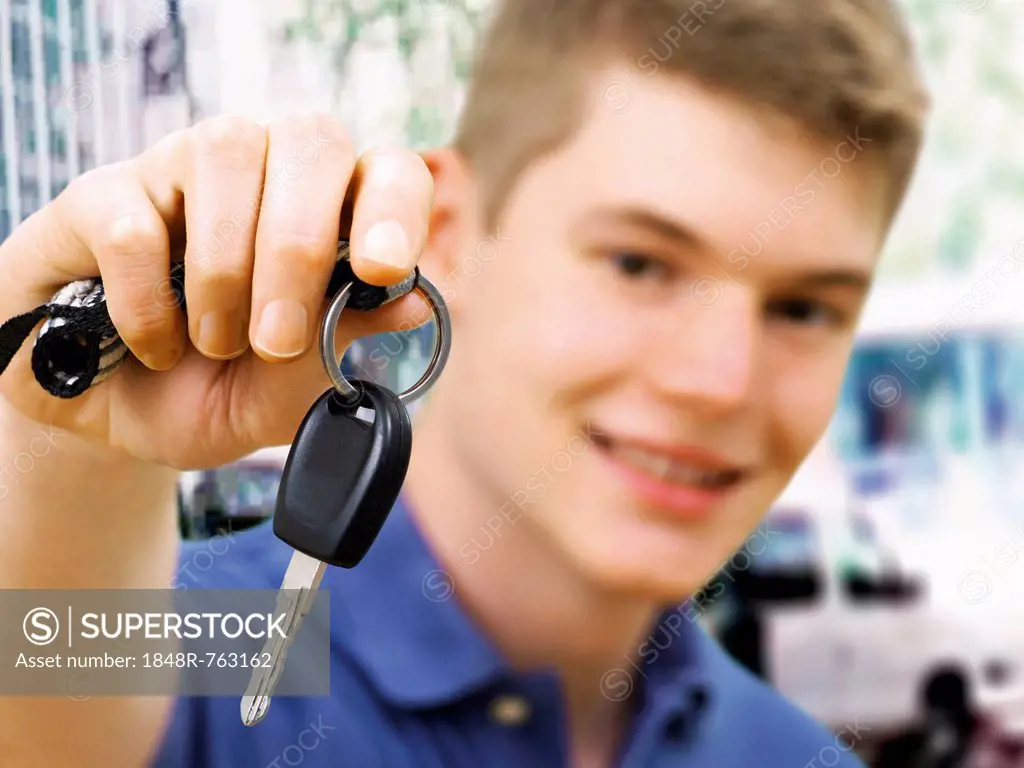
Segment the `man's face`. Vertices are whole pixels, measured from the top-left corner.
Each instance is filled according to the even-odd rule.
[[[842,380],[858,315],[884,233],[883,213],[871,183],[870,142],[855,135],[832,143],[816,141],[733,102],[716,98],[675,77],[645,77],[614,68],[594,79],[589,112],[577,135],[556,153],[536,161],[520,176],[503,210],[496,235],[473,233],[456,280],[447,283],[455,312],[456,340],[446,380],[454,396],[442,399],[445,419],[463,464],[482,487],[505,501],[505,525],[536,534],[595,582],[656,599],[678,599],[696,588],[743,542],[826,428]]]

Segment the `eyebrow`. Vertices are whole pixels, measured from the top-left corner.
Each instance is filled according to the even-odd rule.
[[[630,207],[608,207],[592,209],[586,216],[586,224],[595,219],[603,223],[625,225],[648,230],[678,245],[709,251],[713,250],[710,243],[695,230],[678,222],[645,209]]]
[[[872,279],[870,272],[862,269],[852,268],[848,269],[836,269],[806,272],[795,277],[791,282],[796,286],[806,288],[822,288],[843,287],[856,289],[860,291],[865,291],[870,287]]]

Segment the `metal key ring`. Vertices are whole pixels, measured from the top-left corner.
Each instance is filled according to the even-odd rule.
[[[427,392],[441,375],[448,359],[451,343],[451,319],[447,306],[440,293],[421,273],[418,277],[416,290],[428,301],[436,325],[434,351],[425,371],[417,382],[398,396],[400,401],[407,406]],[[348,282],[333,298],[321,324],[320,343],[320,353],[327,373],[336,391],[346,403],[351,404],[358,401],[362,393],[345,378],[336,354],[335,337],[341,316],[350,296],[353,284]]]

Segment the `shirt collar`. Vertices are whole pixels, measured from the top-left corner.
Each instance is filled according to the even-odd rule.
[[[321,587],[331,591],[332,644],[352,656],[383,696],[396,706],[426,708],[449,704],[515,674],[497,648],[465,613],[454,595],[453,581],[430,550],[401,496],[364,560],[354,569],[328,569]],[[614,685],[615,672],[636,676],[643,709],[705,710],[716,656],[714,643],[695,622],[696,613],[687,603],[664,612],[639,649],[637,660],[623,659],[622,670],[613,670],[600,686]],[[615,696],[613,689],[607,688],[604,695]]]

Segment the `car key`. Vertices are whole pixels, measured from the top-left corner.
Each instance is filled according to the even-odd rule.
[[[327,564],[351,569],[361,561],[380,531],[402,487],[411,455],[412,431],[410,414],[394,392],[369,381],[356,381],[363,394],[354,404],[345,403],[333,388],[320,397],[308,413],[298,431],[283,472],[273,522],[273,533],[295,550],[283,580],[276,610],[286,613],[285,636],[268,639],[263,651],[269,654],[270,667],[256,669],[241,706],[243,723],[250,726],[260,721],[268,711],[271,695],[283,668],[288,647],[312,605]],[[366,421],[358,415],[364,409],[372,410],[372,421]]]
[[[284,667],[287,651],[312,607],[327,564],[351,569],[361,561],[380,531],[402,487],[411,457],[412,429],[410,416],[405,404],[425,393],[443,370],[450,349],[451,323],[445,302],[435,287],[422,276],[417,287],[429,300],[436,324],[436,343],[432,359],[420,380],[404,393],[396,395],[387,388],[369,381],[348,382],[342,373],[334,351],[335,330],[351,286],[344,286],[332,301],[321,326],[320,353],[334,387],[319,398],[304,418],[289,452],[279,488],[273,523],[274,534],[294,549],[279,592],[276,612],[286,614],[284,638],[269,638],[262,651],[270,656],[269,668],[256,668],[241,702],[241,719],[248,727],[263,720]],[[362,417],[365,412],[372,414],[372,421]]]

